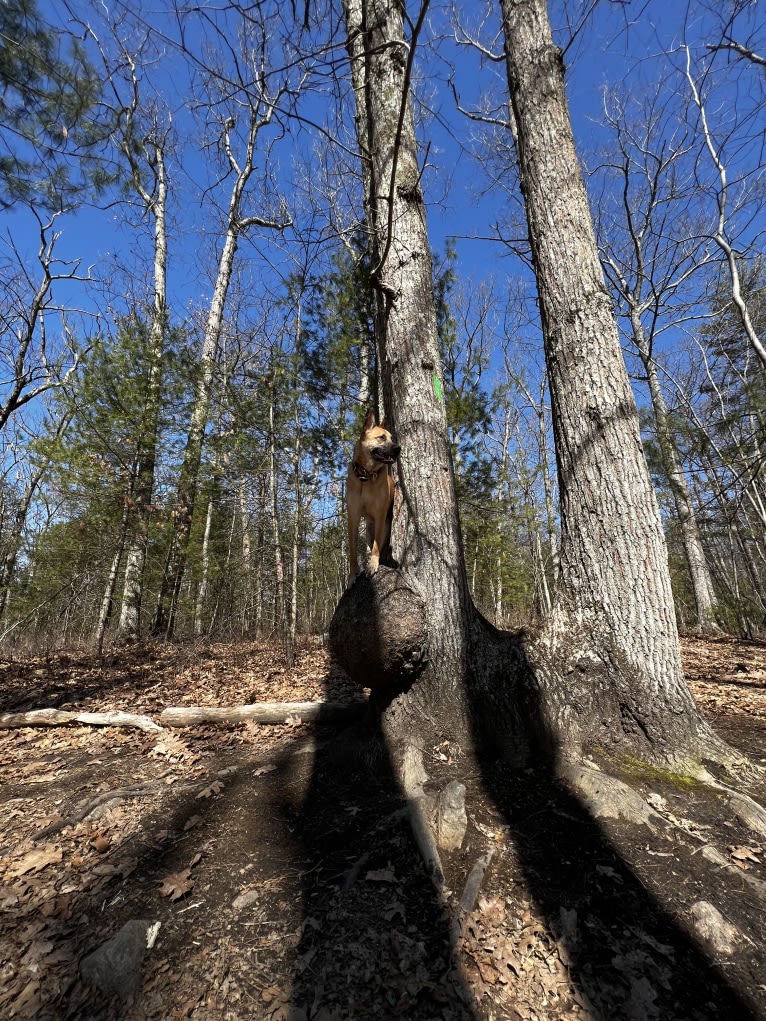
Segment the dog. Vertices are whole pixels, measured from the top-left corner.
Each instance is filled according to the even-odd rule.
[[[366,416],[360,437],[355,447],[347,478],[347,501],[349,544],[349,586],[359,573],[357,550],[359,525],[363,516],[367,524],[367,540],[370,548],[369,573],[376,574],[381,560],[388,552],[393,514],[395,483],[390,469],[402,450],[386,427],[385,419],[378,425],[371,410]]]

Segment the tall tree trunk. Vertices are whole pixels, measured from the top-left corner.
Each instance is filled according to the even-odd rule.
[[[274,555],[274,619],[276,628],[283,637],[287,665],[291,668],[293,664],[293,652],[286,600],[284,556],[282,542],[282,532],[280,528],[279,494],[277,480],[278,467],[277,462],[275,417],[276,383],[276,366],[269,382],[269,507]]]
[[[553,610],[541,638],[531,650],[543,692],[541,707],[549,739],[561,749],[576,749],[609,733],[610,739],[652,758],[701,753],[703,740],[716,741],[697,711],[683,678],[664,534],[640,439],[638,416],[599,259],[586,194],[573,141],[565,93],[562,54],[552,41],[545,0],[501,0],[506,60],[521,179],[538,290],[550,388],[560,496],[561,531],[560,576]]]
[[[195,607],[193,630],[196,638],[204,634],[204,612],[208,593],[210,570],[210,540],[214,508],[214,498],[212,490],[208,500],[202,546],[201,561],[201,574]]]
[[[237,498],[240,517],[241,538],[242,574],[243,579],[241,589],[241,637],[247,635],[250,629],[253,585],[252,572],[252,549],[250,529],[250,513],[247,500],[246,476],[243,474],[239,481],[237,489]]]
[[[116,638],[122,642],[135,642],[140,636],[141,613],[158,439],[167,313],[167,229],[166,225],[167,185],[163,146],[158,142],[154,147],[152,162],[156,187],[153,194],[144,193],[146,206],[154,218],[154,288],[149,345],[149,367],[144,414],[138,444],[138,454],[133,488],[135,509],[133,534],[128,545],[120,615]],[[136,171],[135,177],[139,188],[140,178]]]
[[[294,424],[295,433],[293,457],[294,511],[293,518],[290,593],[289,630],[290,666],[293,666],[295,643],[297,632],[299,562],[302,502],[303,496],[302,492],[300,464],[301,460],[301,434],[299,416],[297,415]]]
[[[404,40],[402,5],[394,0],[344,0],[356,111],[357,134],[362,156],[373,281],[377,304],[377,334],[385,413],[401,444],[400,485],[392,532],[392,548],[404,575],[423,592],[429,642],[428,662],[416,685],[389,707],[382,722],[390,738],[409,740],[423,729],[423,721],[448,718],[451,733],[469,732],[464,681],[469,660],[469,621],[473,616],[460,531],[439,356],[431,258],[412,110],[409,98],[409,81],[417,34],[425,14],[426,4],[407,44]]]
[[[173,529],[159,596],[152,624],[152,633],[172,637],[178,601],[186,565],[187,554],[196,499],[204,436],[207,424],[219,346],[224,324],[224,314],[227,296],[233,275],[235,259],[242,234],[252,226],[283,229],[288,222],[277,222],[253,215],[244,216],[242,207],[247,187],[255,168],[256,142],[260,129],[270,123],[276,107],[267,102],[265,114],[256,107],[250,108],[245,155],[240,166],[233,154],[231,136],[235,121],[227,120],[223,133],[222,143],[230,164],[233,181],[226,218],[224,238],[200,356],[193,408],[178,483],[173,516]]]
[[[695,601],[697,628],[704,630],[719,630],[715,614],[716,599],[714,588],[691,497],[670,423],[668,414],[649,340],[646,336],[636,302],[632,295],[626,293],[625,297],[630,307],[630,317],[633,339],[646,373],[662,463],[669,482],[681,533],[681,537]]]
[[[224,322],[224,309],[229,286],[231,281],[240,232],[238,213],[239,195],[244,184],[240,182],[240,191],[235,190],[232,196],[229,213],[229,221],[206,325],[195,387],[194,401],[174,505],[173,528],[158,600],[152,624],[152,634],[173,637],[179,596],[184,574],[196,500],[204,437],[207,424],[219,344]]]
[[[256,536],[256,548],[257,552],[253,582],[254,601],[252,627],[255,636],[258,640],[262,636],[263,622],[264,574],[263,566],[265,542],[266,496],[266,481],[262,471],[257,477]]]
[[[125,547],[130,517],[131,499],[126,495],[119,531],[117,545],[109,571],[100,607],[95,637],[95,644],[98,655],[102,653],[107,628],[112,614],[118,574]]]

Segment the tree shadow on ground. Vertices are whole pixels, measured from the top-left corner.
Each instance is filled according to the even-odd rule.
[[[300,846],[303,863],[303,920],[301,940],[297,950],[292,1002],[312,1017],[386,1020],[398,1017],[447,1021],[468,1021],[477,1016],[455,968],[449,934],[449,919],[423,866],[412,837],[405,802],[372,712],[365,724],[338,733],[317,747],[309,786],[302,802],[284,807],[292,817],[296,842]]]
[[[709,870],[707,886],[678,861],[671,840],[655,852],[648,828],[626,823],[624,831],[644,863],[644,872],[634,870],[584,805],[558,779],[544,752],[534,754],[534,764],[523,769],[509,767],[494,751],[498,744],[487,735],[493,716],[478,698],[470,709],[483,789],[508,827],[516,866],[533,902],[566,954],[569,974],[588,1017],[605,1021],[622,1018],[650,1021],[714,1021],[724,1017],[743,1021],[766,1017],[752,993],[764,979],[763,961],[751,956],[749,965],[731,961],[715,963],[698,947],[685,930],[679,914],[727,880]],[[520,641],[506,660],[520,670],[529,670]],[[544,737],[540,712],[528,719],[529,731]],[[650,883],[644,881],[646,861],[654,874]],[[535,705],[526,706],[533,716]]]

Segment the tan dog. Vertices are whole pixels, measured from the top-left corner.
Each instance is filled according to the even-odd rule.
[[[395,486],[390,467],[400,455],[400,447],[385,426],[385,420],[379,425],[375,424],[373,412],[369,412],[366,417],[360,438],[355,447],[347,479],[347,499],[350,567],[348,583],[352,582],[359,572],[357,550],[359,524],[363,516],[367,523],[367,540],[370,547],[369,574],[377,573],[381,557],[385,557],[390,541]]]

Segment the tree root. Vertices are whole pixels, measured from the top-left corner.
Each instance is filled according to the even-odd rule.
[[[172,774],[174,770],[170,768],[151,779],[132,785],[103,792],[93,798],[81,803],[73,813],[51,823],[32,837],[33,842],[38,842],[82,821],[107,804],[116,800],[120,801],[144,796],[152,793],[160,782]],[[214,779],[223,780],[236,772],[236,767],[226,767],[215,774],[194,782],[176,786],[175,790],[205,790]]]
[[[423,785],[428,778],[423,763],[421,750],[414,743],[408,743],[405,747],[399,770],[399,779],[404,794],[407,799],[411,825],[415,839],[430,878],[440,898],[444,896],[444,872],[430,820],[434,803],[425,793]]]
[[[172,773],[173,769],[167,769],[156,777],[146,781],[126,787],[113,789],[99,794],[93,798],[81,803],[71,815],[62,818],[51,823],[33,836],[33,841],[38,842],[55,834],[67,827],[76,825],[97,809],[111,801],[143,796],[152,792],[160,781],[164,779]]]
[[[451,937],[455,945],[462,934],[463,926],[466,917],[473,911],[487,870],[494,856],[494,847],[490,849],[476,861],[469,874],[451,924]]]

